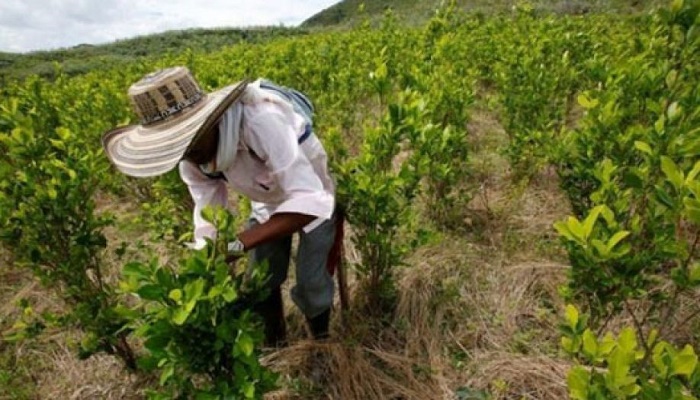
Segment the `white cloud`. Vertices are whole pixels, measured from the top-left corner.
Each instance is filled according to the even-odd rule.
[[[336,0],[146,0],[1,0],[0,5],[0,51],[22,52],[72,46],[84,43],[94,44],[169,30],[202,27],[239,27],[269,25],[295,25],[319,11],[337,2]]]

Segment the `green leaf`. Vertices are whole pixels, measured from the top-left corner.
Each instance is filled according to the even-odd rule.
[[[569,353],[575,353],[577,349],[575,347],[574,342],[571,338],[564,336],[562,337],[561,338],[561,345],[564,350]]]
[[[607,385],[612,388],[619,390],[624,390],[624,387],[629,384],[629,378],[628,373],[630,369],[632,360],[628,353],[619,347],[612,352],[608,358],[608,367],[609,373],[606,377]]]
[[[659,333],[657,329],[652,329],[649,333],[647,337],[647,346],[650,348],[655,344],[658,337],[658,333]]]
[[[699,201],[691,198],[685,198],[684,201],[685,208],[685,212],[689,220],[695,224],[700,225],[700,206],[698,206]]]
[[[666,349],[669,345],[667,343],[662,341],[657,344],[654,348],[652,352],[652,361],[656,370],[660,376],[664,377],[668,375],[669,366],[665,362]]]
[[[246,333],[241,333],[236,343],[237,348],[239,349],[241,353],[247,357],[253,354],[254,347],[254,343],[251,337]]]
[[[574,331],[576,330],[579,319],[579,313],[576,307],[570,304],[566,306],[565,312],[565,316],[567,321],[569,325]]]
[[[150,273],[147,266],[141,263],[137,262],[131,262],[126,264],[122,270],[122,274],[127,277],[132,276],[141,279],[149,277]]]
[[[568,227],[568,226],[564,221],[559,221],[554,223],[554,227],[561,236],[563,236],[569,240],[572,241],[576,242],[577,240],[576,238]]]
[[[679,73],[675,70],[670,70],[666,77],[666,84],[668,88],[673,88],[677,80],[678,74]]]
[[[599,216],[605,206],[597,206],[591,210],[591,211],[584,221],[583,226],[583,239],[586,240],[591,234]]]
[[[184,290],[185,298],[188,302],[192,301],[196,301],[202,296],[206,282],[203,278],[199,278],[193,282],[189,282],[185,285]]]
[[[207,273],[207,262],[206,258],[197,254],[197,255],[189,258],[185,264],[186,269],[182,272],[185,272],[197,275],[203,275]]]
[[[667,114],[668,120],[672,122],[679,118],[682,114],[682,107],[677,103],[679,102],[674,102],[668,107],[667,112]]]
[[[193,301],[181,306],[177,307],[173,313],[171,320],[174,324],[179,325],[183,325],[191,313],[197,301]]]
[[[623,181],[628,187],[636,189],[642,189],[644,186],[644,181],[639,176],[639,175],[632,171],[628,171],[624,173],[623,177]]]
[[[592,239],[591,243],[598,252],[601,257],[605,259],[609,258],[610,252],[610,250],[605,243],[604,243],[600,240],[596,239]]]
[[[608,225],[612,225],[615,221],[615,216],[613,212],[609,207],[605,206],[604,207],[601,212],[601,214],[605,220]]]
[[[66,146],[64,142],[60,140],[53,139],[49,139],[49,140],[53,147],[60,150],[65,150],[66,148]]]
[[[655,132],[659,134],[659,135],[663,135],[665,127],[666,120],[665,116],[661,115],[659,119],[654,123]]]
[[[168,365],[162,372],[160,378],[160,385],[162,386],[173,376],[174,372],[174,366],[172,365]]]
[[[164,292],[162,287],[158,285],[148,284],[150,285],[145,285],[141,287],[137,290],[137,294],[142,298],[148,300],[156,300],[154,301],[161,300],[164,296]]]
[[[235,289],[231,286],[226,286],[226,287],[223,292],[222,295],[225,301],[229,303],[235,301],[238,297],[238,295]]]
[[[67,142],[71,139],[72,135],[70,130],[64,127],[60,127],[55,130],[55,132],[60,139]]]
[[[570,398],[574,400],[588,400],[589,398],[590,373],[579,365],[571,369],[567,377],[567,381]]]
[[[176,302],[180,302],[180,301],[182,298],[182,290],[180,289],[174,289],[172,290],[171,290],[168,297]]]
[[[690,267],[689,276],[689,278],[692,284],[696,284],[700,283],[700,263],[697,263]]]
[[[223,289],[221,285],[217,285],[210,288],[207,298],[212,299],[213,299],[219,296],[223,293]]]
[[[662,187],[658,186],[656,187],[655,188],[655,198],[662,204],[670,209],[674,209],[676,205],[674,201],[668,193]]]
[[[580,94],[577,98],[578,102],[583,108],[587,109],[591,109],[595,107],[600,103],[597,99],[591,99],[585,94]]]
[[[570,231],[574,236],[576,238],[581,241],[585,241],[586,236],[584,227],[578,219],[572,216],[567,219],[567,226]]]
[[[619,335],[618,340],[618,346],[626,352],[632,352],[636,351],[637,343],[636,332],[631,328],[628,327],[623,329]]]
[[[591,330],[587,328],[584,332],[582,337],[583,343],[583,351],[591,360],[595,360],[597,356],[598,352],[598,348],[597,339]]]
[[[649,155],[653,154],[651,146],[648,143],[640,141],[635,141],[634,146],[639,150]]]
[[[679,139],[680,146],[679,150],[681,154],[687,157],[697,157],[700,153],[700,127],[694,129],[682,136],[682,139]]]
[[[243,394],[246,399],[251,399],[255,397],[255,387],[252,383],[248,382],[247,381],[244,385],[243,390],[242,389]]]
[[[682,10],[684,4],[684,0],[673,0],[671,7],[672,12],[677,13]]]
[[[608,241],[607,245],[608,249],[612,251],[618,243],[630,235],[630,231],[620,231],[616,233],[615,233]]]
[[[686,182],[685,180],[686,185],[690,185],[695,179],[700,172],[700,161],[696,162],[692,170],[691,170],[686,178]]]
[[[683,173],[672,159],[666,156],[661,156],[661,168],[667,178],[677,190],[681,189],[685,181]]]
[[[216,220],[215,221],[216,215],[215,208],[210,206],[206,206],[201,212],[201,215],[203,219],[210,223],[215,224]]]
[[[144,343],[144,347],[151,353],[163,353],[165,348],[167,347],[170,342],[170,337],[166,334],[154,334],[148,338]],[[163,363],[167,360],[162,360]]]
[[[686,345],[681,352],[680,352],[673,358],[672,363],[672,370],[673,375],[677,375],[684,376],[688,378],[693,374],[697,366],[698,362],[698,358],[693,349],[690,345]]]
[[[615,340],[609,332],[599,343],[598,350],[599,355],[605,357],[609,355],[615,348],[616,344]]]

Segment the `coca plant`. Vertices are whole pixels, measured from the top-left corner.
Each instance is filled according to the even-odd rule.
[[[417,105],[397,103],[389,106],[389,113],[383,116],[379,126],[366,131],[359,155],[347,160],[340,160],[334,167],[338,183],[338,201],[345,207],[348,220],[352,225],[354,232],[352,239],[361,254],[361,264],[357,266],[368,294],[372,296],[368,304],[392,299],[395,294],[393,275],[394,268],[402,263],[405,255],[415,244],[409,228],[415,220],[416,216],[413,204],[419,193],[421,176],[419,171],[423,162],[419,153],[411,153],[399,161],[398,157],[414,125],[407,125],[407,109]],[[334,150],[336,154],[343,154],[342,145],[336,136],[334,144],[340,148]]]
[[[217,241],[208,240],[206,248],[191,252],[180,259],[178,265],[160,264],[156,259],[149,263],[132,262],[124,267],[121,289],[139,299],[136,306],[129,313],[133,319],[131,326],[136,336],[142,338],[147,353],[139,362],[145,370],[159,372],[160,388],[150,393],[150,397],[156,399],[185,398],[218,399],[261,399],[265,392],[275,387],[276,376],[260,365],[256,348],[262,341],[262,333],[257,320],[248,308],[265,295],[264,284],[266,269],[263,265],[247,271],[238,270],[226,261],[226,245],[235,237],[236,227],[233,216],[227,210],[206,208],[202,215],[218,228]]]
[[[567,307],[567,321],[562,326],[562,347],[577,361],[567,377],[571,399],[690,399],[700,397],[700,368],[692,343],[679,346],[665,341],[671,328],[691,323],[700,312],[697,302],[690,302],[689,316],[675,316],[683,296],[694,296],[700,288],[700,264],[697,257],[700,237],[700,154],[698,71],[695,64],[700,48],[697,31],[700,1],[675,0],[669,9],[659,11],[649,29],[647,50],[611,68],[604,87],[578,96],[588,115],[569,139],[567,161],[559,165],[562,182],[579,217],[573,216],[555,225],[565,242],[572,266],[565,295],[581,302],[587,311],[585,318],[572,306]],[[632,326],[624,328],[617,337],[609,333],[601,337],[609,319],[622,310],[632,319]]]
[[[686,345],[680,348],[658,338],[658,332],[652,331],[646,342],[640,343],[634,329],[629,327],[623,328],[617,337],[609,333],[601,338],[588,327],[586,314],[580,314],[576,307],[569,305],[566,310],[566,318],[562,328],[562,346],[566,353],[573,357],[576,364],[569,372],[567,378],[569,397],[574,400],[637,399],[657,399],[680,400],[694,399],[700,397],[700,366],[697,355],[692,346]]]
[[[583,215],[557,224],[557,229],[565,238],[572,266],[567,295],[584,302],[595,326],[624,308],[634,317],[629,301],[633,299],[651,300],[643,315],[637,315],[640,327],[647,320],[660,318],[661,327],[665,325],[680,295],[698,284],[692,279],[697,253],[699,229],[698,184],[700,140],[698,133],[700,99],[697,86],[698,69],[693,61],[700,53],[700,43],[696,30],[700,1],[676,1],[671,9],[660,12],[655,19],[649,52],[613,69],[603,90],[589,92],[580,96],[578,101],[589,111],[579,129],[573,132],[570,140],[573,144],[568,163],[560,166],[564,188],[576,206],[592,205],[590,209],[581,211]],[[671,289],[659,287],[671,283]]]
[[[566,123],[569,112],[573,106],[572,96],[586,80],[580,71],[593,52],[592,38],[598,33],[590,27],[595,25],[564,18],[558,23],[553,23],[554,17],[536,18],[531,8],[524,5],[517,7],[516,14],[500,35],[512,35],[509,39],[500,41],[499,58],[493,65],[493,79],[498,88],[499,103],[502,107],[502,121],[510,139],[505,153],[517,178],[529,178],[550,161],[553,147],[557,142],[560,130]]]
[[[80,329],[84,334],[80,354],[85,357],[99,351],[117,355],[129,369],[136,369],[135,356],[126,339],[129,333],[125,319],[119,312],[119,303],[114,290],[105,277],[106,271],[102,256],[107,243],[102,230],[111,223],[110,217],[97,214],[94,195],[105,172],[105,164],[100,153],[81,146],[74,132],[62,127],[49,128],[43,114],[36,109],[20,110],[17,102],[10,102],[0,110],[5,129],[0,133],[0,146],[4,151],[0,164],[0,240],[11,253],[15,264],[32,271],[44,287],[56,292],[69,305],[64,315],[56,320]],[[37,84],[32,96],[42,97],[41,86]]]

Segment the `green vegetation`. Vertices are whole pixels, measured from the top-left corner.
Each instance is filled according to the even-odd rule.
[[[415,25],[426,22],[433,14],[435,9],[450,3],[444,0],[343,0],[322,11],[303,22],[301,27],[325,27],[354,25],[361,22],[367,18],[374,20],[380,19],[387,10],[391,10],[401,20]],[[573,14],[580,14],[604,12],[624,13],[641,11],[650,9],[665,3],[659,0],[536,0],[518,3],[511,0],[453,0],[456,8],[463,11],[490,14],[508,12],[517,4],[523,4],[528,3],[535,10],[542,13]]]
[[[63,324],[48,324],[21,315],[13,329],[4,329],[18,344],[41,337],[44,327],[78,331],[83,354],[113,353],[130,363],[121,346],[136,349],[137,374],[153,396],[182,396],[259,398],[274,386],[269,368],[281,373],[279,385],[304,398],[520,398],[633,399],[700,398],[698,369],[700,185],[699,118],[700,0],[674,0],[668,8],[642,16],[593,13],[584,17],[543,13],[523,4],[496,15],[463,14],[447,6],[419,27],[401,25],[393,15],[350,29],[236,44],[216,51],[171,53],[72,76],[59,68],[52,78],[7,79],[0,104],[0,240],[14,267],[27,271],[66,302]],[[188,196],[175,172],[152,180],[133,180],[114,172],[101,152],[99,136],[107,128],[133,120],[124,91],[145,72],[172,65],[187,65],[207,91],[246,77],[263,76],[307,92],[316,104],[315,131],[325,143],[352,229],[350,267],[355,272],[352,303],[356,311],[345,314],[338,340],[327,344],[296,344],[259,359],[257,326],[242,302],[252,282],[239,271],[229,274],[217,242],[198,252],[150,242],[133,251],[134,232],[175,243],[190,224]],[[123,231],[113,222],[124,203],[144,212]],[[307,355],[320,353],[328,375],[321,378],[303,370]],[[238,226],[228,213],[209,211],[208,218],[217,222],[224,238]],[[533,267],[532,254],[559,254],[569,266]],[[16,382],[26,376],[24,369],[16,373],[0,372],[0,382]],[[2,356],[1,365],[21,365],[13,355]],[[517,230],[513,221],[528,207],[530,212]],[[489,190],[496,187],[502,200],[494,206]],[[13,397],[22,397],[33,385],[20,385]],[[528,200],[526,193],[539,185],[546,188]],[[545,213],[552,203],[559,207],[556,214]]]
[[[115,67],[159,58],[169,54],[175,54],[191,51],[206,53],[219,50],[224,47],[240,43],[259,43],[281,37],[301,35],[308,33],[302,29],[279,27],[261,27],[252,29],[223,28],[219,29],[193,29],[173,31],[121,40],[112,43],[99,45],[83,44],[64,49],[31,52],[23,54],[0,52],[0,85],[11,79],[21,79],[31,75],[37,75],[51,79],[57,75],[57,65],[64,74],[71,76],[98,70],[107,70]]]
[[[264,284],[265,270],[262,266],[250,271],[237,270],[225,261],[227,244],[238,232],[233,216],[224,209],[205,209],[202,215],[218,229],[217,241],[183,259],[179,266],[159,265],[157,260],[147,263],[129,263],[123,270],[124,281],[120,285],[122,290],[142,299],[143,303],[129,311],[136,336],[143,338],[148,354],[139,361],[145,371],[159,371],[161,391],[153,391],[150,398],[159,399],[182,398],[233,398],[258,399],[275,385],[276,377],[260,365],[258,348],[262,341],[262,335],[254,321],[254,316],[247,307],[265,296]],[[203,383],[201,377],[207,377]]]

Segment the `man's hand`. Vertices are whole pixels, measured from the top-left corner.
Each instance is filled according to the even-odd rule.
[[[244,255],[245,251],[255,247],[260,244],[275,240],[293,233],[297,231],[315,219],[313,216],[297,213],[280,213],[272,216],[267,222],[253,227],[241,233],[238,239],[228,244],[228,252],[226,260],[230,267],[231,274],[234,274],[236,261]]]
[[[229,267],[229,275],[233,278],[235,278],[236,272],[236,267],[237,261],[243,256],[239,254],[230,254],[226,256],[226,261]]]
[[[245,252],[245,247],[243,243],[238,239],[233,242],[228,243],[227,250],[228,252],[225,260],[229,265],[231,275],[235,275],[235,267],[236,261],[244,256]]]

